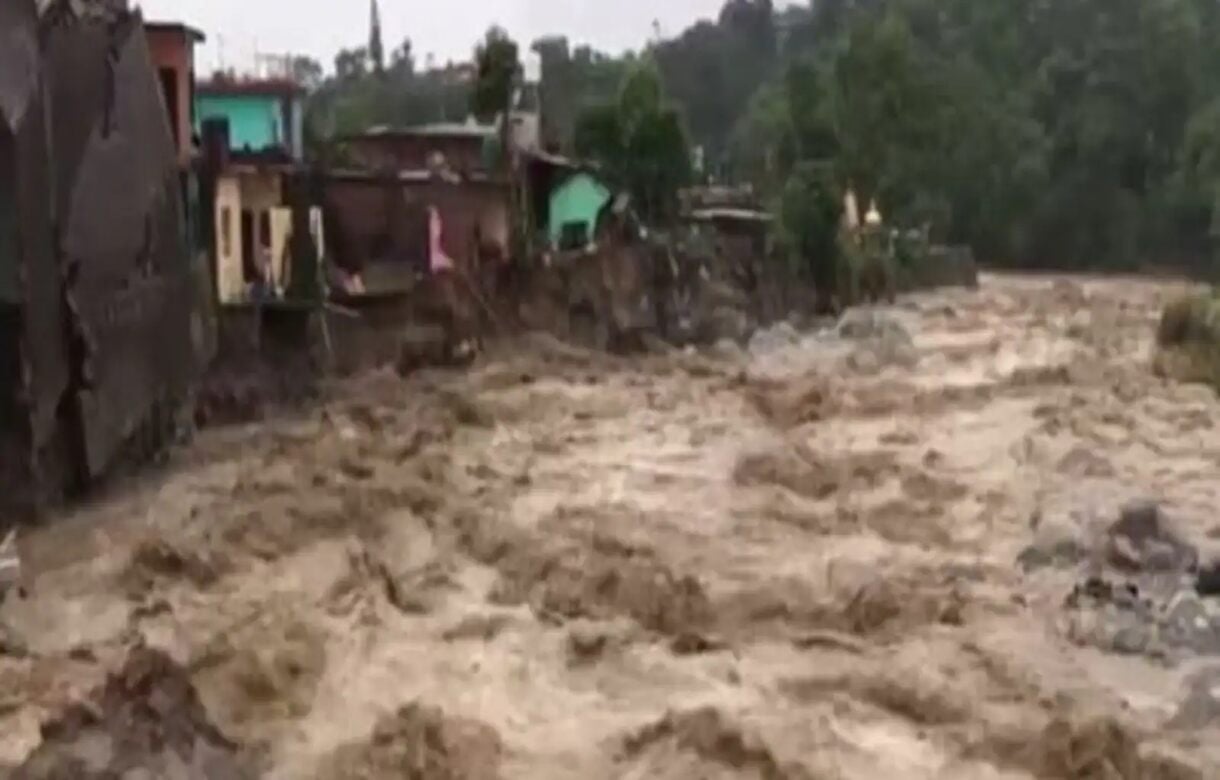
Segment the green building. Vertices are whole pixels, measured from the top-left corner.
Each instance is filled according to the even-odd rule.
[[[612,198],[612,192],[594,176],[586,172],[578,172],[571,175],[551,193],[549,207],[548,239],[553,247],[571,248],[585,245],[594,239],[599,215]]]
[[[199,85],[196,100],[196,131],[201,134],[204,123],[221,122],[227,125],[230,149],[238,153],[280,153],[295,160],[303,159],[303,90],[294,83],[283,80],[218,80]]]

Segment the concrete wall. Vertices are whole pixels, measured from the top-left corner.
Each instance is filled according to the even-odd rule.
[[[270,213],[272,276],[273,282],[278,290],[286,290],[288,277],[291,266],[288,256],[289,242],[292,231],[292,213],[290,208],[284,207],[277,207],[272,209]]]
[[[239,180],[235,177],[220,177],[216,183],[215,218],[218,299],[222,303],[230,303],[243,299],[245,287],[241,246],[241,190]]]
[[[173,106],[167,106],[176,137],[179,166],[184,169],[190,165],[192,152],[191,140],[194,127],[193,114],[194,54],[193,43],[184,30],[170,29],[155,30],[145,29],[151,57],[160,78],[161,69],[168,68],[173,69],[177,92],[177,103]]]
[[[428,165],[429,157],[435,153],[441,153],[451,169],[465,172],[486,170],[484,139],[479,137],[424,136],[396,135],[366,136],[348,140],[347,147],[354,160],[359,166],[371,170],[424,170]]]
[[[266,170],[231,171],[217,179],[215,222],[216,226],[217,282],[220,303],[232,304],[249,300],[249,283],[245,277],[245,263],[255,262],[256,258],[246,258],[241,242],[241,222],[243,212],[249,212],[252,219],[252,250],[258,253],[267,252],[265,258],[270,264],[270,279],[276,291],[282,295],[289,285],[292,264],[289,255],[292,232],[292,210],[284,204],[283,179],[279,172]],[[319,260],[325,255],[322,209],[314,207],[310,212],[310,225]],[[225,235],[226,224],[228,232],[227,241]]]
[[[250,212],[253,221],[252,248],[256,253],[274,245],[273,231],[264,235],[263,212],[267,213],[267,221],[271,222],[271,212],[282,204],[281,180],[278,174],[269,172],[244,172],[223,175],[217,180],[216,211],[218,287],[221,303],[232,303],[246,299],[245,263],[255,258],[246,258],[242,244],[242,212]],[[276,266],[271,255],[272,267]]]

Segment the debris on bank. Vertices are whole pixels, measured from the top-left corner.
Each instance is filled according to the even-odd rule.
[[[1043,569],[1073,570],[1078,573],[1073,587],[1064,600],[1067,635],[1074,641],[1123,655],[1145,655],[1162,659],[1187,655],[1220,656],[1220,603],[1211,589],[1212,564],[1203,560],[1198,545],[1188,540],[1178,525],[1158,503],[1144,500],[1123,505],[1118,517],[1102,529],[1087,524],[1080,519],[1035,517],[1034,542],[1019,556],[1019,562],[1031,575]]]

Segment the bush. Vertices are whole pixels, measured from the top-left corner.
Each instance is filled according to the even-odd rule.
[[[1162,375],[1186,382],[1206,382],[1220,390],[1220,299],[1212,295],[1194,295],[1175,299],[1166,306],[1158,329],[1157,340],[1161,349],[1157,355],[1155,369]]]
[[[1193,343],[1205,343],[1217,340],[1216,336],[1220,333],[1220,319],[1215,315],[1220,314],[1220,300],[1208,295],[1193,295],[1178,298],[1170,302],[1165,308],[1158,331],[1158,343],[1163,347],[1178,347]]]

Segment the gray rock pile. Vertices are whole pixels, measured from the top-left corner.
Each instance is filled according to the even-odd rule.
[[[1076,641],[1121,654],[1143,654],[1160,657],[1189,655],[1220,656],[1220,563],[1206,562],[1199,550],[1155,501],[1136,501],[1123,506],[1117,518],[1101,528],[1091,527],[1081,516],[1034,517],[1034,542],[1022,552],[1017,561],[1030,574],[1046,569],[1078,571],[1076,584],[1065,600],[1069,636]]]

